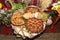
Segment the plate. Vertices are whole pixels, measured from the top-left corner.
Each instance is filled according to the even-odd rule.
[[[15,34],[17,35],[17,34],[21,35],[21,36],[24,40],[26,37],[31,38],[32,38],[40,34],[45,30],[46,22],[43,22],[43,28],[40,32],[36,33],[30,32],[30,29],[28,32],[28,28],[27,30],[25,25],[22,25],[22,28],[21,25],[19,26],[11,24],[12,28],[13,29]],[[32,8],[37,8],[39,11],[40,13],[40,8],[36,6],[31,5],[33,6],[29,6],[25,9],[26,11],[26,9],[31,7]],[[23,29],[23,30],[20,29],[24,28]],[[38,11],[37,10],[37,12],[38,12]],[[31,13],[32,13],[32,12],[31,11]],[[27,20],[28,20],[28,19],[27,18]],[[39,18],[39,20],[40,20],[40,19]]]

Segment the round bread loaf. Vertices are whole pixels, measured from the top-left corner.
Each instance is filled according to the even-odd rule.
[[[42,20],[40,20],[35,18],[31,18],[27,20],[29,21],[26,22],[26,25],[27,29],[33,33],[38,33],[43,30],[43,24]]]

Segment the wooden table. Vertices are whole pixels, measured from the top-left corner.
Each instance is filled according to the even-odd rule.
[[[60,40],[60,33],[44,33],[38,37],[34,39],[31,40]],[[0,40],[22,40],[21,38],[17,38],[13,35],[14,36],[10,35],[5,36],[7,35],[1,35],[0,33]],[[28,40],[28,39],[27,38],[27,40]]]

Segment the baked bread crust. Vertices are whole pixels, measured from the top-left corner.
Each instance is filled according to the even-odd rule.
[[[33,33],[38,33],[43,30],[43,24],[42,20],[40,20],[35,18],[31,18],[27,20],[29,21],[26,22],[26,25],[27,29]]]
[[[11,18],[11,23],[15,25],[20,25],[24,24],[24,20],[21,18],[22,14],[18,13],[20,14],[13,15]]]

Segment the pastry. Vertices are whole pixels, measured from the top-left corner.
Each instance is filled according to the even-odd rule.
[[[43,30],[43,24],[42,20],[40,20],[35,18],[31,18],[27,20],[29,21],[26,22],[26,25],[27,29],[33,33],[38,33]]]
[[[41,11],[37,8],[35,7],[34,7],[30,7],[26,8],[26,12],[25,10],[26,13],[30,12],[33,13]]]
[[[21,18],[22,14],[15,14],[17,15],[13,15],[11,18],[11,23],[15,25],[20,25],[24,24],[24,20]]]
[[[26,13],[22,16],[26,19],[33,18],[34,16],[34,14],[31,14],[31,12],[27,13]]]

